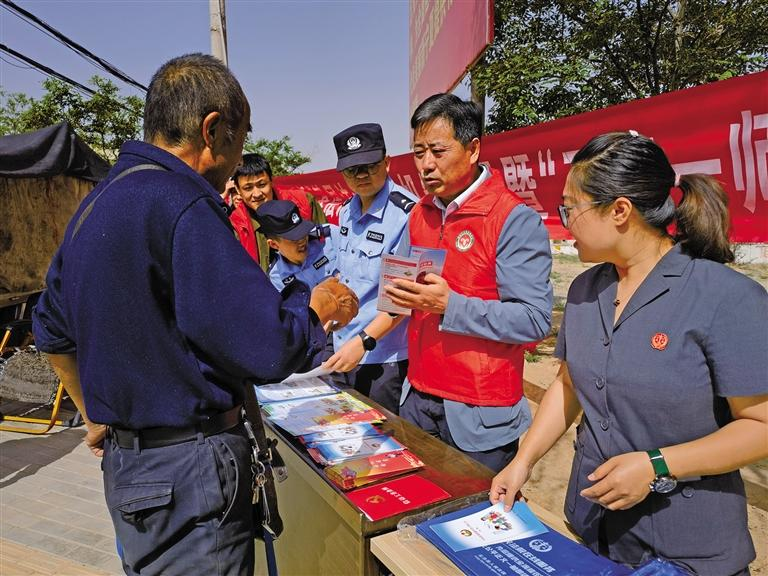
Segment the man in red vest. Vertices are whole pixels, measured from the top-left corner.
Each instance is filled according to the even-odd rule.
[[[551,258],[548,233],[539,215],[508,189],[501,174],[478,163],[483,116],[478,106],[449,94],[436,94],[420,104],[411,118],[415,163],[427,193],[410,213],[409,234],[400,246],[399,254],[408,255],[411,246],[446,249],[447,254],[442,276],[427,274],[424,284],[399,279],[385,289],[395,303],[413,310],[408,332],[410,366],[401,399],[400,415],[498,472],[515,456],[519,437],[531,423],[530,409],[523,395],[524,344],[542,339],[550,330],[553,294],[550,282]]]

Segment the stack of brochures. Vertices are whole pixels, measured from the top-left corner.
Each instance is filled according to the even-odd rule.
[[[328,478],[344,490],[348,490],[423,467],[423,462],[398,441],[373,425],[386,419],[384,414],[362,401],[329,385],[319,377],[310,375],[296,375],[280,383],[260,386],[255,389],[263,411],[270,421],[296,437],[306,446],[308,454],[319,464],[328,467],[324,470]]]
[[[326,468],[325,472],[328,478],[342,489],[349,490],[387,478],[415,470],[424,466],[423,462],[406,448],[402,450],[349,460]]]
[[[511,511],[505,512],[501,503],[493,505],[482,503],[422,522],[416,526],[417,531],[438,548],[466,574],[476,576],[492,575],[497,576],[517,575],[536,576],[622,576],[633,574],[631,569],[595,554],[584,546],[571,540],[549,528],[538,519],[524,502],[518,500]]]
[[[330,394],[266,403],[262,405],[263,411],[270,420],[294,436],[299,436],[332,428],[355,423],[366,423],[381,422],[386,419],[384,414],[345,392],[337,392]]]
[[[316,441],[307,441],[305,437],[301,437],[310,456],[318,463],[324,465],[331,465],[352,459],[383,454],[389,452],[398,452],[406,448],[394,438],[385,434],[368,424],[373,433],[365,433],[354,436],[343,434],[339,437]],[[347,431],[354,430],[354,427],[344,427],[343,430]]]

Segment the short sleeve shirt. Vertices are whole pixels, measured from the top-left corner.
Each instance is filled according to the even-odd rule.
[[[676,246],[665,255],[633,295],[614,326],[614,306],[618,278],[613,265],[603,263],[578,276],[570,288],[563,323],[559,332],[555,355],[566,361],[584,415],[577,437],[577,453],[566,502],[566,513],[587,544],[596,542],[599,519],[604,515],[611,552],[626,561],[639,561],[643,546],[652,547],[659,556],[687,559],[697,571],[701,569],[694,557],[707,555],[709,574],[731,574],[746,566],[753,551],[746,524],[743,487],[737,472],[682,483],[669,495],[653,494],[628,511],[608,513],[577,495],[589,483],[586,478],[602,461],[630,451],[645,451],[694,440],[714,432],[731,420],[726,397],[768,394],[768,296],[762,286],[723,265],[705,259],[692,259]]]
[[[339,216],[339,242],[337,248],[337,266],[341,275],[340,280],[354,290],[359,299],[360,306],[358,315],[345,327],[334,333],[334,350],[338,349],[367,326],[379,312],[376,307],[382,256],[395,253],[404,235],[409,213],[401,204],[390,200],[391,194],[397,192],[416,203],[416,198],[410,191],[397,185],[389,177],[368,210],[363,214],[359,197],[355,195],[342,209]],[[374,364],[398,361],[407,359],[407,319],[379,341],[375,349],[366,353],[360,364]]]
[[[306,260],[301,264],[295,264],[287,260],[278,253],[276,260],[269,270],[269,278],[273,285],[280,291],[296,280],[300,280],[312,288],[336,272],[336,253],[331,237],[324,240],[313,238],[308,242],[308,254]]]

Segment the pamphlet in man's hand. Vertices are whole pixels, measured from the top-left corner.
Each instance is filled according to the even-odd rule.
[[[391,255],[383,255],[380,275],[377,307],[379,311],[403,315],[411,315],[411,309],[399,306],[392,301],[384,290],[384,286],[393,284],[393,280],[398,278],[423,283],[426,275],[430,273],[441,275],[445,263],[446,253],[445,249],[433,249],[413,246],[410,257]]]

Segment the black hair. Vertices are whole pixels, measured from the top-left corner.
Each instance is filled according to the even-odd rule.
[[[248,153],[243,155],[241,164],[236,169],[233,176],[234,181],[239,187],[238,179],[240,176],[247,175],[255,176],[265,171],[271,182],[272,178],[272,172],[270,164],[265,157],[257,153]]]
[[[455,137],[465,148],[474,138],[481,139],[483,124],[482,111],[478,105],[470,101],[464,101],[454,95],[446,93],[432,95],[422,102],[415,110],[410,120],[411,127],[414,131],[427,123],[437,119],[442,118],[449,122],[453,128]]]
[[[174,58],[163,65],[154,75],[149,86],[145,103],[144,120],[144,140],[150,142],[160,139],[173,146],[198,141],[203,120],[210,112],[219,112],[225,127],[227,141],[231,142],[249,109],[246,97],[236,78],[222,62],[213,56],[197,53]]]
[[[735,258],[729,242],[730,221],[727,206],[728,199],[720,184],[710,176],[702,174],[683,175],[676,180],[676,175],[664,151],[652,140],[633,131],[608,133],[593,138],[573,156],[569,179],[570,183],[587,194],[596,201],[606,206],[622,196],[630,200],[647,224],[666,234],[669,224],[675,223],[674,239],[687,253],[696,258],[705,258],[719,262],[732,262]],[[669,190],[677,185],[683,191],[681,203],[676,207]]]

